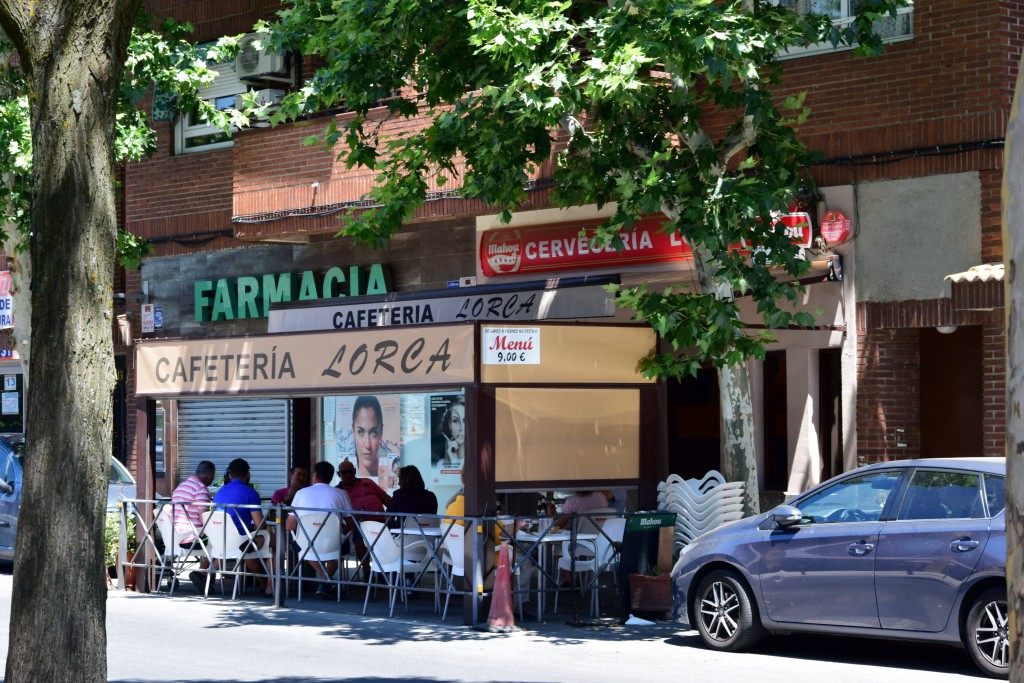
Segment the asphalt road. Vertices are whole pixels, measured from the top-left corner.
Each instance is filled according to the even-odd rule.
[[[345,680],[385,683],[470,682],[499,681],[573,683],[654,683],[671,681],[789,683],[793,681],[935,683],[981,681],[966,654],[959,649],[858,639],[791,637],[766,638],[753,653],[720,654],[701,647],[696,633],[662,621],[653,626],[581,628],[551,621],[534,629],[507,635],[484,633],[463,626],[419,623],[399,618],[380,620],[320,610],[324,603],[304,602],[302,609],[276,609],[264,602],[149,595],[111,591],[108,602],[108,673],[111,681],[306,683]],[[5,663],[12,577],[0,572],[0,645]]]

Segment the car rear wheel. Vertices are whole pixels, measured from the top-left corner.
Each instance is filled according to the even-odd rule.
[[[1008,631],[1008,609],[1005,588],[994,588],[984,592],[974,602],[968,615],[966,624],[965,645],[976,665],[990,677],[1008,678],[1010,657]]]
[[[709,648],[726,651],[740,651],[752,646],[760,639],[762,628],[754,600],[738,576],[728,570],[716,570],[707,575],[700,583],[696,593],[696,625],[701,638]]]

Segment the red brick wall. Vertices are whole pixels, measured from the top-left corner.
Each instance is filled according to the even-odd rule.
[[[806,89],[812,113],[802,137],[831,160],[849,156],[877,155],[877,159],[859,159],[859,165],[821,165],[812,173],[820,186],[973,171],[978,171],[981,185],[981,261],[1002,261],[1001,214],[1002,150],[997,141],[1003,137],[1024,39],[1024,2],[936,0],[915,5],[915,39],[891,45],[879,59],[858,60],[848,53],[791,60],[784,63],[786,87],[778,89],[780,95]],[[980,324],[983,328],[984,455],[1004,455],[1005,393],[1005,342],[1001,307],[991,312],[958,311],[950,300],[859,304],[857,404],[860,461],[869,462],[921,455],[917,421],[919,357],[917,328],[942,324]],[[933,146],[967,144],[994,141],[991,148],[971,151],[923,149],[898,161],[889,153]]]
[[[812,116],[801,132],[805,140],[829,159],[876,154],[875,164],[818,165],[812,172],[820,186],[971,171],[978,171],[981,181],[982,260],[1001,261],[1000,198],[1003,153],[996,142],[1003,137],[1021,53],[1024,2],[1001,0],[929,0],[915,5],[913,40],[890,45],[882,57],[860,60],[848,52],[786,60],[779,97],[805,89]],[[274,223],[231,226],[232,215],[310,206],[313,180],[320,182],[317,204],[358,199],[369,187],[366,171],[345,171],[320,149],[303,147],[300,140],[323,127],[323,119],[238,135],[234,149],[174,157],[169,123],[161,131],[161,155],[132,167],[126,179],[125,219],[133,231],[153,238],[234,228],[238,238],[257,239],[276,233],[336,231],[337,217],[295,218]],[[1000,310],[987,314],[955,312],[949,301],[858,305],[858,419],[860,456],[865,462],[918,455],[921,441],[917,432],[918,328],[943,323],[984,325],[985,452],[993,455],[1003,453],[1005,343]],[[228,0],[218,3],[169,0],[147,3],[158,14],[194,22],[200,41],[247,31],[256,17],[268,17],[280,4],[268,1]],[[421,219],[486,212],[481,204],[449,200],[426,207]],[[238,239],[225,237],[195,248],[167,242],[158,248],[158,256],[239,245]],[[903,150],[994,141],[992,148],[977,150],[920,151],[898,161],[890,154]],[[532,195],[536,206],[547,203],[546,192]]]
[[[998,309],[991,314],[983,327],[983,403],[984,407],[983,420],[983,456],[1006,456],[1006,431],[1007,418],[1006,411],[1007,398],[1006,387],[1007,355],[1004,316],[1004,309]]]
[[[861,59],[848,52],[784,60],[784,84],[776,89],[779,97],[805,90],[812,116],[802,130],[803,139],[830,159],[877,154],[876,164],[815,167],[814,175],[820,186],[978,170],[983,184],[983,255],[986,261],[1002,258],[998,225],[1002,151],[997,147],[971,151],[948,150],[938,157],[922,151],[894,164],[890,153],[902,150],[995,140],[1003,136],[1022,44],[1020,26],[1024,2],[934,0],[916,5],[914,39],[889,45],[882,57]],[[141,234],[157,237],[231,229],[230,217],[308,207],[314,200],[312,181],[320,183],[314,202],[319,205],[358,200],[370,190],[373,174],[363,169],[346,170],[319,147],[304,147],[301,140],[323,128],[325,118],[291,125],[242,133],[231,150],[174,157],[170,125],[161,130],[162,155],[133,169],[128,195],[127,218]],[[200,40],[246,30],[258,16],[271,16],[275,2],[204,3],[167,0],[149,4],[159,14],[193,21]],[[269,223],[234,226],[236,238],[251,239],[291,232],[333,232],[340,226],[336,215]],[[425,209],[422,218],[490,212],[490,208],[471,202],[443,202]],[[422,121],[395,122],[392,132],[415,129]],[[184,252],[181,247],[161,246],[159,254]],[[221,239],[206,248],[234,246],[230,239]],[[547,196],[536,195],[533,206],[546,206]]]
[[[964,311],[954,309],[951,299],[940,300],[857,304],[857,393],[858,461],[866,463],[921,456],[919,418],[920,406],[919,385],[920,377],[919,328],[941,325],[981,325],[983,332],[982,364],[983,436],[983,456],[1005,456],[1006,389],[1005,384],[1006,349],[1002,307],[987,311]]]
[[[1000,260],[1002,255],[999,225],[999,192],[1002,170],[1002,149],[997,144],[989,149],[971,151],[947,150],[921,150],[900,161],[889,153],[933,146],[997,141],[1003,138],[1024,39],[1020,23],[1024,15],[1024,2],[933,0],[914,6],[914,39],[889,45],[881,57],[861,60],[848,53],[784,61],[785,87],[777,89],[780,96],[806,90],[811,117],[801,131],[803,140],[835,161],[850,156],[877,155],[877,159],[860,159],[857,165],[817,165],[812,173],[820,186],[978,170],[982,184],[982,254],[985,261]]]
[[[146,5],[147,10],[159,17],[191,22],[195,29],[194,38],[199,42],[213,41],[223,36],[250,32],[256,21],[260,19],[273,20],[275,12],[285,5],[279,0],[219,0],[213,3],[206,0],[147,0]]]
[[[918,333],[916,329],[859,329],[857,351],[858,382],[856,400],[858,423],[858,464],[915,457],[920,456],[920,435],[918,420],[920,406],[919,385],[920,362]]]
[[[232,236],[205,241],[212,231],[231,231],[233,174],[231,149],[191,154],[174,155],[173,125],[169,122],[158,122],[154,124],[159,136],[158,153],[152,158],[130,165],[125,180],[124,220],[133,233],[157,240],[155,256],[163,256],[240,246]],[[222,36],[248,33],[258,19],[273,19],[273,13],[283,5],[274,0],[226,0],[214,3],[197,0],[150,0],[146,8],[159,17],[191,22],[195,28],[193,36],[197,41],[212,41]]]
[[[327,124],[328,118],[318,118],[277,127],[247,131],[236,136],[233,148],[234,192],[233,215],[238,216],[253,216],[314,206],[322,207],[359,201],[367,197],[375,183],[377,172],[362,168],[346,169],[343,162],[335,161],[340,147],[329,153],[320,146],[304,146],[303,141],[309,136],[319,134]],[[265,237],[269,235],[335,232],[342,227],[338,213],[323,216],[305,215],[298,218],[236,225],[235,236],[241,239]],[[448,199],[427,203],[409,223],[497,212],[492,208],[477,200]],[[428,118],[384,121],[387,109],[381,108],[374,113],[382,119],[380,135],[384,139],[417,130],[427,125]],[[528,201],[521,206],[521,210],[549,206],[549,189],[531,191]],[[545,163],[529,177],[533,179],[550,177],[553,172],[553,163]],[[347,125],[353,114],[343,113],[334,117],[339,128]],[[428,191],[449,189],[428,178]],[[456,172],[463,171],[462,163],[455,161]],[[376,125],[373,112],[367,126]],[[312,182],[319,183],[314,192]]]

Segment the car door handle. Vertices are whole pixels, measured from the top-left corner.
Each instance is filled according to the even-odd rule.
[[[852,543],[848,546],[848,554],[855,556],[862,556],[870,552],[875,548],[874,544],[863,541]]]
[[[4,522],[0,521],[0,528],[10,528],[12,523],[8,522]]]
[[[969,539],[968,537],[954,540],[951,544],[950,547],[953,552],[967,552],[976,548],[980,545],[979,541]]]

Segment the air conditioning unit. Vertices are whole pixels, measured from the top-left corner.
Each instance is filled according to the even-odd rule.
[[[260,81],[269,80],[292,81],[284,54],[269,50],[262,44],[266,37],[259,34],[249,34],[239,41],[240,49],[235,60],[235,71],[239,80],[246,81]]]
[[[262,89],[254,91],[254,102],[256,106],[268,105],[272,109],[281,102],[285,95],[285,91],[280,89]],[[243,95],[235,95],[234,108],[241,110],[244,106]]]

